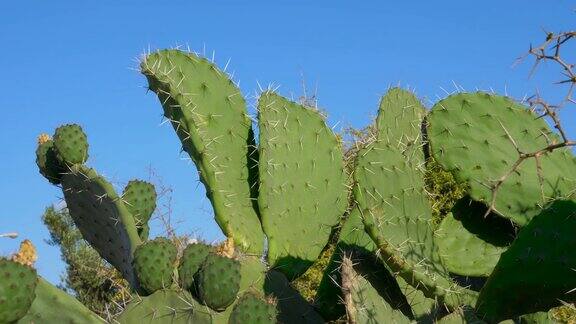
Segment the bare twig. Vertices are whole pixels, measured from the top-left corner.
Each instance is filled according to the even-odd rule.
[[[559,104],[551,104],[546,101],[537,93],[526,100],[527,104],[531,107],[532,111],[538,114],[540,118],[546,118],[553,125],[559,137],[559,141],[553,137],[548,139],[548,145],[538,150],[531,152],[524,152],[519,148],[514,140],[507,131],[504,125],[501,125],[506,133],[509,139],[516,149],[518,154],[518,158],[510,170],[500,178],[495,180],[490,187],[491,191],[491,202],[485,216],[488,216],[495,208],[497,194],[502,185],[510,176],[516,172],[523,162],[534,157],[536,161],[538,177],[540,182],[542,194],[544,196],[542,170],[540,166],[540,157],[544,154],[559,149],[567,147],[576,146],[576,141],[569,139],[563,127],[558,113],[559,109],[563,107],[567,104],[572,104],[576,103],[573,97],[574,89],[576,82],[576,74],[574,70],[575,64],[567,62],[561,55],[562,53],[561,49],[571,40],[576,39],[576,31],[568,31],[557,33],[546,33],[546,37],[543,43],[536,47],[530,46],[528,53],[523,57],[530,56],[536,58],[530,74],[532,75],[540,64],[545,61],[550,61],[561,67],[564,78],[555,83],[560,84],[568,84],[569,87],[566,94]]]

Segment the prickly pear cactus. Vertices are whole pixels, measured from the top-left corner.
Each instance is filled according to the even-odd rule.
[[[183,149],[188,153],[197,166],[201,180],[206,188],[206,193],[213,206],[216,220],[226,236],[233,238],[240,249],[252,253],[263,253],[264,237],[256,209],[257,186],[257,155],[251,122],[247,114],[245,101],[236,85],[220,70],[211,62],[192,53],[187,53],[177,50],[163,50],[149,55],[142,61],[141,70],[148,80],[150,89],[156,93],[164,109],[164,116],[171,122],[183,145]]]
[[[493,200],[496,212],[520,225],[526,225],[541,209],[549,200],[556,198],[574,198],[576,182],[576,159],[568,148],[545,152],[533,158],[526,159],[513,171],[516,163],[522,154],[536,152],[559,140],[557,136],[550,130],[545,120],[521,105],[506,97],[478,92],[453,95],[435,104],[428,117],[428,126],[427,131],[433,156],[445,169],[453,172],[458,180],[467,184],[470,188],[469,193],[473,200],[481,201],[490,206]],[[494,196],[492,189],[501,182],[500,187]]]
[[[149,294],[153,293],[158,290],[165,288],[169,288],[173,282],[173,271],[177,257],[177,248],[170,240],[160,237],[142,244],[135,249],[133,261],[135,272],[142,289]]]
[[[318,111],[299,105],[271,92],[264,92],[260,97],[258,102],[260,138],[259,152],[260,183],[258,200],[263,228],[268,238],[268,259],[271,264],[290,278],[294,278],[302,274],[318,257],[328,241],[332,229],[346,210],[347,204],[346,176],[343,164],[342,150],[334,133],[325,123],[324,119]]]
[[[218,223],[228,240],[218,246],[196,243],[187,245],[179,258],[176,247],[164,237],[147,242],[150,219],[158,199],[153,185],[140,180],[130,181],[120,197],[108,181],[87,166],[88,144],[81,127],[73,124],[59,127],[52,138],[41,136],[35,156],[40,173],[52,183],[61,185],[71,216],[85,239],[129,281],[133,300],[112,321],[122,323],[322,323],[347,317],[353,323],[405,322],[478,323],[512,318],[525,322],[541,321],[545,314],[525,315],[556,306],[559,301],[576,302],[574,253],[575,201],[557,201],[540,213],[542,206],[555,198],[574,198],[576,183],[576,160],[567,149],[541,153],[524,161],[513,173],[517,159],[554,142],[557,138],[541,119],[507,98],[479,93],[454,95],[436,104],[423,128],[425,110],[416,97],[408,91],[393,88],[382,99],[374,128],[377,136],[346,156],[346,162],[356,158],[353,168],[353,201],[350,207],[342,145],[318,111],[290,101],[268,90],[258,98],[258,148],[244,98],[225,72],[198,55],[177,50],[163,50],[145,56],[140,67],[186,151],[196,165]],[[21,323],[98,323],[104,321],[71,297],[36,276],[32,268],[0,258],[0,322],[17,320]],[[461,200],[436,228],[424,182],[426,143],[434,159],[469,187],[469,197]],[[345,213],[347,217],[315,300],[324,318],[289,283],[303,273],[318,257]],[[479,294],[453,281],[453,275],[489,277]],[[25,251],[14,260],[27,264],[32,259]],[[482,216],[494,199],[495,211],[488,219]],[[516,237],[513,223],[524,226]],[[496,197],[495,185],[501,186]]]

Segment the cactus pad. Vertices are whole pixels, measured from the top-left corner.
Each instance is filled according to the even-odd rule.
[[[473,199],[490,205],[494,197],[491,189],[499,180],[504,179],[495,197],[495,209],[499,214],[512,220],[519,225],[525,225],[551,198],[574,197],[576,182],[576,160],[569,149],[558,149],[552,152],[544,152],[537,158],[528,158],[511,174],[514,165],[520,156],[517,149],[524,153],[531,153],[545,148],[549,145],[558,141],[558,137],[549,129],[545,120],[521,105],[506,97],[481,93],[463,93],[451,96],[439,102],[433,107],[428,119],[428,133],[433,157],[447,170],[452,171],[460,182],[466,182],[470,189],[469,194]]]
[[[150,89],[157,94],[164,108],[164,116],[170,120],[183,145],[183,149],[187,152],[195,163],[200,174],[200,180],[204,183],[208,197],[211,201],[214,209],[216,221],[227,236],[233,238],[236,244],[241,250],[259,254],[263,252],[264,236],[255,207],[257,192],[257,156],[251,122],[246,113],[245,101],[239,90],[229,78],[212,63],[191,53],[186,53],[176,50],[164,50],[148,55],[141,64],[142,73],[147,77]]]
[[[189,293],[181,291],[177,291],[169,289],[162,289],[149,296],[140,298],[135,298],[115,320],[115,322],[125,324],[161,324],[165,323],[176,324],[213,324],[211,311],[193,299]]]
[[[453,312],[442,318],[436,323],[439,324],[485,324],[487,323],[479,319],[472,308],[467,306],[464,306],[453,311]],[[503,324],[505,323],[500,323]]]
[[[222,311],[232,303],[235,299],[240,287],[241,275],[240,271],[241,267],[240,263],[236,260],[212,253],[207,256],[197,276],[197,283],[199,297],[204,304],[217,311]]]
[[[574,272],[576,268],[576,255],[573,250],[576,244],[576,201],[555,201],[538,215],[533,218],[530,223],[521,229],[517,238],[507,251],[502,254],[492,274],[482,289],[478,300],[477,311],[491,321],[497,321],[523,314],[546,310],[552,307],[559,305],[561,301],[569,302],[576,301],[576,276]]]
[[[487,209],[483,203],[471,201],[467,198],[462,198],[454,207],[452,211],[442,221],[436,233],[435,237],[443,263],[450,272],[458,275],[476,277],[488,277],[502,254],[514,238],[514,230],[510,221],[492,213],[487,217],[483,217]]]
[[[27,312],[36,296],[35,292],[35,288],[37,284],[37,279],[36,270],[29,266],[21,264],[17,262],[2,258],[0,258],[0,323],[8,323],[16,321],[24,316]]]
[[[173,281],[173,271],[177,256],[177,248],[171,241],[165,238],[157,238],[153,240],[145,242],[136,248],[133,261],[135,272],[138,278],[141,288],[149,294],[161,289],[170,287]]]
[[[76,299],[63,291],[55,287],[42,278],[38,278],[38,283],[35,290],[36,296],[28,312],[17,324],[59,323],[74,323],[97,324],[102,324],[106,322]]]
[[[354,177],[357,182],[354,192],[362,216],[366,231],[376,244],[383,258],[393,272],[397,272],[411,285],[423,291],[428,298],[438,298],[453,308],[463,303],[474,304],[474,293],[464,290],[451,281],[447,270],[442,266],[431,228],[431,211],[425,190],[422,167],[424,163],[420,127],[425,110],[413,94],[400,89],[392,89],[382,98],[377,121],[378,131],[377,140],[367,146],[359,152]]]
[[[115,267],[133,287],[137,286],[132,266],[132,253],[140,241],[133,218],[109,182],[93,170],[82,165],[73,165],[69,173],[65,174],[62,180],[63,193],[71,216],[85,239],[97,250],[99,254]]]
[[[58,158],[62,164],[72,165],[77,164],[83,164],[88,159],[88,145],[87,138],[81,127],[75,124],[61,126],[56,129],[53,138],[55,150]]]
[[[277,323],[277,318],[276,320],[277,312],[275,303],[267,300],[255,293],[251,292],[247,292],[240,298],[234,307],[229,319],[229,324],[242,324],[246,323],[257,324],[272,324]]]
[[[179,270],[179,278],[181,286],[184,289],[191,291],[193,290],[194,277],[210,252],[212,247],[203,243],[192,243],[187,246],[184,250],[182,256],[180,260]]]
[[[123,190],[122,199],[128,210],[134,218],[140,237],[144,240],[149,235],[144,235],[146,231],[145,226],[147,224],[156,208],[156,204],[157,194],[154,185],[145,181],[137,180],[131,180]]]
[[[38,167],[40,172],[50,183],[55,184],[60,184],[62,175],[66,170],[57,158],[56,153],[54,147],[54,142],[49,138],[44,137],[40,136],[38,143],[38,146],[36,152],[36,163]]]
[[[396,309],[391,306],[387,302],[362,275],[356,272],[353,266],[353,261],[346,257],[342,260],[341,270],[343,297],[347,315],[349,322],[361,324],[370,323],[411,323],[410,319],[404,315],[401,311]]]
[[[347,204],[346,175],[344,171],[341,146],[332,130],[326,125],[323,117],[319,112],[291,102],[273,92],[265,92],[260,97],[258,104],[260,137],[259,155],[260,181],[258,202],[264,230],[268,238],[268,260],[278,270],[286,274],[289,279],[299,276],[315,261],[327,243],[332,229],[346,210]]]

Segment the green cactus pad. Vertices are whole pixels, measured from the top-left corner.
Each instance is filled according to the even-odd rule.
[[[188,292],[168,289],[158,290],[152,295],[145,297],[136,297],[115,320],[115,322],[125,324],[162,324],[166,323],[175,324],[213,324],[212,312],[204,306],[199,304]]]
[[[576,301],[576,277],[575,273],[576,265],[576,254],[574,250],[576,243],[576,201],[556,201],[531,220],[529,224],[521,229],[517,238],[507,251],[503,253],[491,276],[481,290],[477,305],[477,311],[491,321],[497,321],[510,318],[523,314],[547,310],[552,307],[560,305],[560,301],[571,302]]]
[[[347,202],[346,175],[344,171],[341,145],[318,111],[299,105],[271,92],[266,92],[261,95],[258,103],[260,136],[259,141],[259,159],[260,181],[258,201],[263,227],[268,239],[268,259],[272,266],[292,279],[302,274],[318,257],[327,243],[332,229],[346,210]]]
[[[101,324],[106,322],[76,299],[63,291],[55,287],[42,278],[39,278],[38,283],[35,290],[36,296],[29,310],[25,316],[16,323],[21,324],[56,323],[66,323]]]
[[[180,260],[180,264],[178,269],[179,273],[179,277],[180,283],[182,288],[190,291],[194,291],[194,277],[200,268],[202,264],[212,249],[212,246],[202,243],[192,243],[187,246],[184,250],[182,256]]]
[[[486,324],[486,322],[480,320],[474,312],[474,309],[465,306],[456,310],[444,317],[439,320],[436,324]]]
[[[64,176],[62,180],[62,186],[65,200],[71,216],[82,235],[100,255],[114,266],[133,287],[137,287],[137,283],[132,266],[132,254],[134,250],[140,243],[133,217],[128,211],[110,183],[92,169],[81,165],[74,165]]]
[[[54,142],[51,140],[38,145],[36,152],[36,163],[38,167],[41,174],[51,183],[56,185],[61,183],[62,175],[67,170],[60,162],[56,156],[54,146]]]
[[[371,323],[396,323],[400,324],[405,323],[411,323],[411,320],[400,311],[390,305],[378,292],[366,278],[361,274],[356,272],[353,265],[353,261],[348,258],[344,258],[341,267],[341,273],[342,281],[341,285],[343,292],[344,303],[346,308],[347,318],[352,322],[360,324]]]
[[[153,240],[145,242],[135,249],[133,262],[135,271],[142,289],[149,294],[161,289],[168,288],[173,284],[173,272],[177,257],[177,249],[173,242],[165,238],[160,237]]]
[[[453,309],[463,303],[474,304],[475,293],[461,288],[451,281],[447,270],[442,266],[437,247],[434,242],[431,224],[432,213],[425,190],[422,168],[424,161],[421,139],[420,125],[425,110],[412,93],[399,89],[392,89],[382,99],[377,121],[378,129],[377,139],[359,152],[354,175],[357,185],[354,189],[354,196],[361,212],[366,231],[376,244],[382,257],[393,272],[397,273],[410,284],[423,291],[426,296],[433,299],[436,297]]]
[[[277,310],[275,304],[266,300],[257,294],[252,292],[247,292],[240,298],[234,307],[229,319],[229,324],[243,324],[247,323],[256,324],[272,324],[277,323]]]
[[[143,232],[145,231],[145,225],[147,224],[156,208],[156,204],[157,194],[154,185],[145,181],[137,180],[132,180],[125,187],[122,194],[122,199],[131,215],[134,217],[140,238],[147,237]]]
[[[467,184],[470,188],[469,194],[473,199],[490,205],[493,198],[491,188],[495,185],[497,180],[506,177],[496,195],[495,209],[499,214],[512,220],[519,225],[526,225],[532,217],[539,213],[542,206],[552,198],[576,196],[576,160],[567,148],[541,154],[538,161],[534,158],[527,159],[513,172],[508,176],[519,156],[516,147],[524,153],[531,153],[543,149],[559,138],[548,128],[546,121],[519,104],[506,97],[482,93],[464,93],[451,96],[439,102],[433,107],[428,119],[428,134],[433,156],[445,169],[453,172],[458,180]],[[541,169],[540,176],[537,168]]]
[[[208,198],[211,200],[217,222],[227,237],[233,238],[237,246],[244,251],[259,254],[263,253],[264,236],[256,210],[257,184],[257,155],[251,122],[246,112],[245,102],[238,88],[229,78],[212,63],[191,53],[186,53],[176,50],[163,50],[147,56],[141,64],[142,73],[147,77],[150,89],[157,94],[164,108],[164,116],[170,120],[183,145],[183,149],[187,152],[195,163],[200,174],[200,179],[205,185]]]
[[[196,278],[197,281],[198,293],[201,300],[204,304],[217,311],[222,311],[234,301],[240,288],[241,276],[241,263],[236,260],[212,253],[207,256]]]
[[[10,323],[16,321],[24,316],[27,312],[36,296],[35,292],[35,288],[37,284],[37,279],[36,270],[31,267],[4,258],[0,258],[0,323]]]
[[[60,163],[70,165],[85,163],[88,157],[88,145],[87,138],[81,127],[75,124],[61,126],[56,129],[53,138],[55,151]]]
[[[488,277],[504,251],[514,238],[514,230],[510,221],[493,213],[486,217],[484,215],[487,209],[484,204],[472,201],[468,198],[464,198],[457,202],[452,211],[442,221],[436,233],[435,238],[443,264],[452,273],[464,276],[481,277]]]

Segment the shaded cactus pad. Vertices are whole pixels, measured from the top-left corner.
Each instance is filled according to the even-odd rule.
[[[515,316],[549,309],[560,304],[560,300],[576,300],[576,276],[574,270],[576,266],[576,255],[574,251],[576,243],[576,201],[556,201],[534,218],[529,224],[520,230],[517,238],[507,251],[503,253],[491,276],[481,290],[477,305],[478,312],[483,315],[489,320],[496,321],[511,318]]]
[[[50,183],[55,184],[60,184],[61,182],[62,174],[67,170],[58,159],[55,151],[54,144],[53,140],[49,139],[42,140],[42,136],[39,140],[38,146],[36,152],[36,163],[38,167],[40,172]]]

